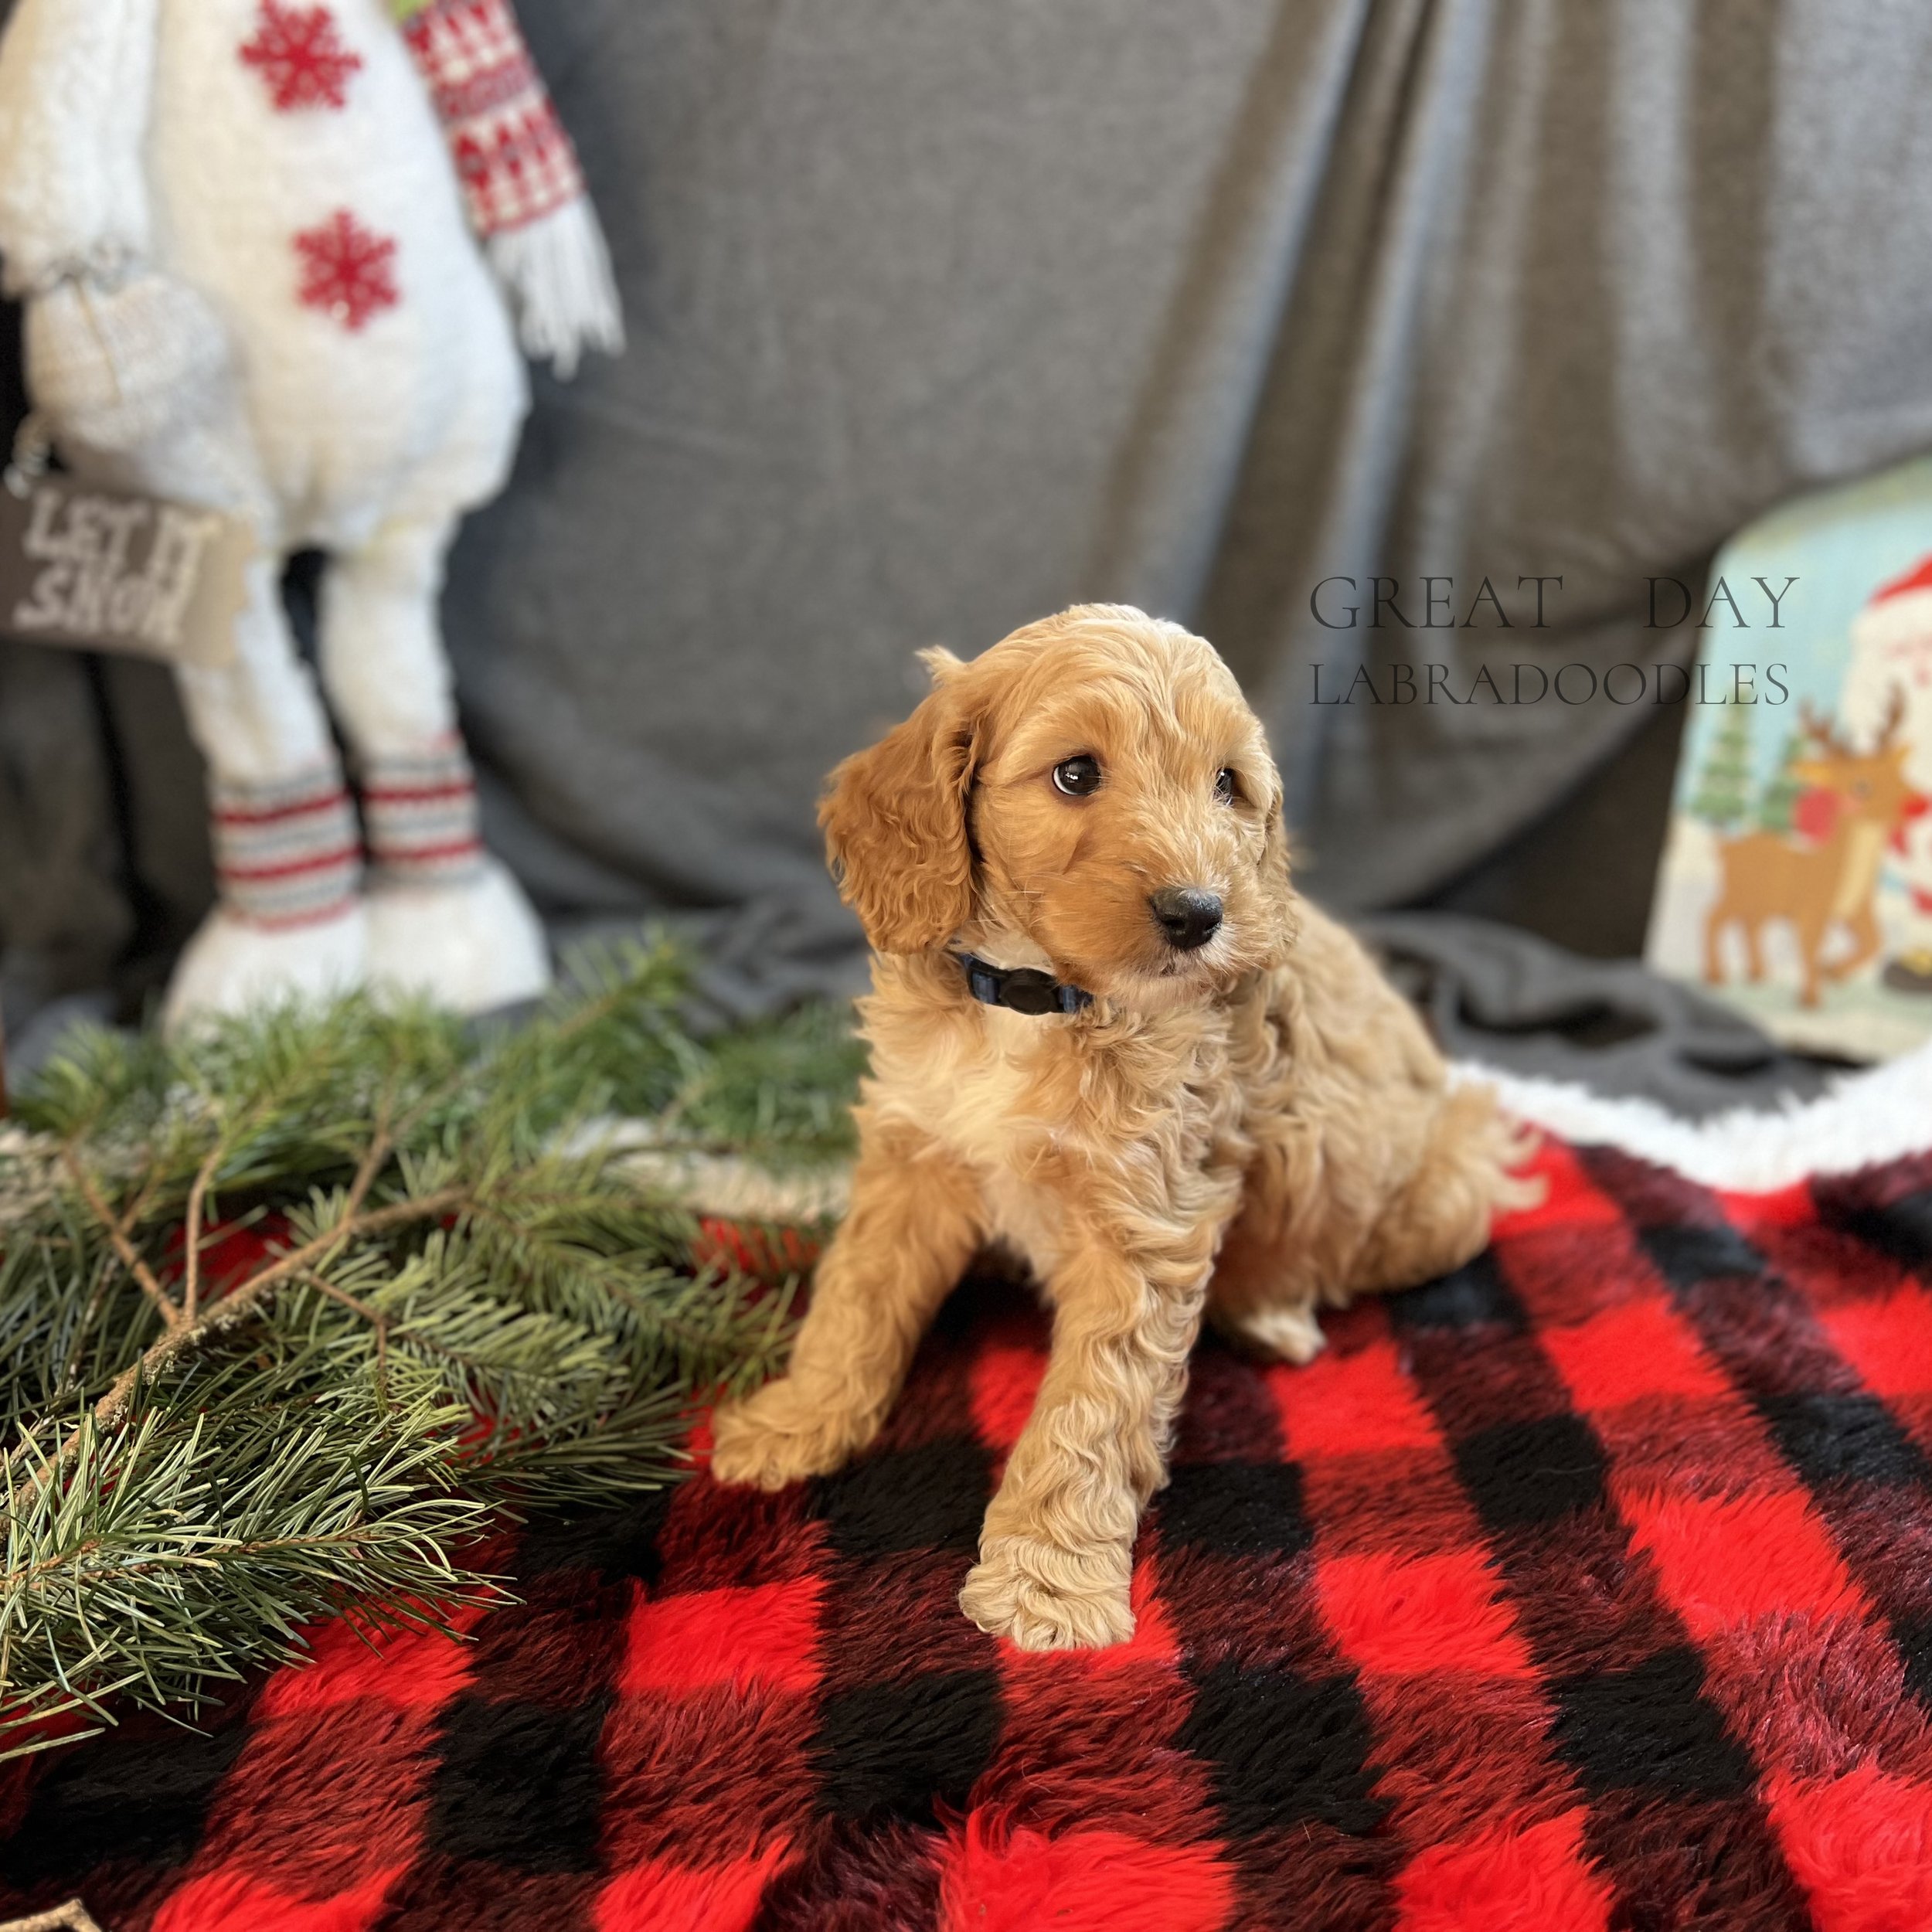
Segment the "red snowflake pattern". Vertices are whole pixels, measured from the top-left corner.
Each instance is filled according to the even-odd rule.
[[[374,313],[400,303],[393,267],[397,243],[362,226],[348,210],[338,210],[316,228],[298,233],[293,240],[303,269],[298,299],[305,305],[325,311],[349,331],[359,331]]]
[[[240,50],[242,63],[260,71],[268,86],[274,108],[284,112],[310,107],[344,107],[349,78],[362,66],[361,57],[343,45],[333,16],[326,7],[296,8],[280,4],[280,0],[262,0],[256,33]]]

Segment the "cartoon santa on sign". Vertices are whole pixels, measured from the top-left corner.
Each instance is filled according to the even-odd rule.
[[[240,613],[221,650],[184,655],[176,668],[192,729],[207,763],[221,900],[190,946],[169,992],[170,1017],[368,981],[421,990],[467,1010],[529,995],[548,978],[542,934],[520,889],[484,851],[437,617],[444,555],[461,517],[503,483],[528,400],[518,341],[568,374],[583,346],[621,347],[608,258],[576,164],[505,0],[18,0],[0,48],[0,243],[8,291],[26,300],[29,389],[62,457],[84,480],[240,519],[255,538]],[[327,550],[316,681],[294,648],[280,594],[285,556],[308,546]],[[338,754],[331,715],[347,747],[360,811]]]
[[[1932,555],[1876,590],[1853,624],[1852,660],[1841,702],[1841,711],[1852,727],[1870,727],[1892,707],[1898,707],[1900,739],[1907,747],[1903,773],[1913,789],[1913,809],[1893,835],[1887,862],[1899,886],[1900,920],[1895,926],[1895,950],[1880,971],[1881,983],[1896,992],[1932,996],[1932,813],[1925,810],[1925,799],[1932,794]]]

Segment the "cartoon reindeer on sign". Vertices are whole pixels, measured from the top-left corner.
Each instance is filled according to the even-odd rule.
[[[1828,719],[1820,720],[1808,702],[1801,706],[1801,722],[1811,752],[1791,768],[1801,781],[1821,795],[1820,836],[1806,841],[1764,830],[1724,840],[1718,845],[1721,884],[1705,924],[1705,978],[1715,985],[1725,979],[1721,941],[1725,928],[1735,923],[1743,932],[1748,978],[1755,984],[1764,978],[1760,929],[1771,920],[1788,920],[1795,930],[1804,970],[1800,1002],[1808,1009],[1818,1005],[1821,981],[1845,979],[1876,955],[1882,943],[1874,905],[1885,847],[1921,800],[1903,774],[1911,747],[1899,740],[1906,709],[1904,692],[1895,686],[1872,749],[1861,754]],[[1827,962],[1822,954],[1836,925],[1843,925],[1852,942],[1851,950]]]

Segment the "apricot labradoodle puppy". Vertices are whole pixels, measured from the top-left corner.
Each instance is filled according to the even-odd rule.
[[[788,1374],[715,1417],[714,1475],[769,1488],[836,1468],[876,1437],[928,1321],[980,1247],[1001,1243],[1030,1267],[1055,1311],[1050,1366],[987,1517],[961,1604],[978,1626],[1030,1649],[1107,1645],[1130,1635],[1129,1563],[1140,1511],[1165,1479],[1165,1457],[1202,1313],[1253,1349],[1304,1362],[1322,1345],[1317,1308],[1415,1284],[1458,1266],[1481,1249],[1524,1145],[1482,1087],[1454,1086],[1420,1024],[1351,937],[1292,892],[1277,769],[1232,675],[1203,640],[1128,607],[1090,605],[1019,630],[969,664],[940,649],[925,654],[936,687],[906,722],[837,769],[821,813],[835,867],[875,949],[872,995],[860,1007],[871,1053],[849,1214],[822,1260]]]

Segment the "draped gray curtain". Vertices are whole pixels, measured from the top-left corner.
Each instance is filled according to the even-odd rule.
[[[670,909],[696,920],[745,999],[842,981],[857,940],[824,878],[811,806],[826,768],[910,706],[913,648],[939,640],[970,654],[1026,619],[1080,598],[1130,600],[1203,628],[1234,664],[1274,734],[1313,889],[1353,910],[1438,896],[1577,790],[1634,734],[1668,733],[1654,703],[1323,705],[1364,664],[1386,692],[1399,665],[1461,694],[1481,665],[1648,665],[1694,648],[1693,631],[1646,628],[1646,577],[1698,577],[1723,536],[1787,495],[1932,446],[1932,14],[1914,0],[553,0],[525,22],[580,145],[614,242],[632,328],[630,354],[539,393],[514,485],[464,533],[447,610],[493,840],[565,925]],[[77,857],[49,881],[19,801],[53,782],[95,797],[101,762],[71,725],[79,667],[0,655],[0,926],[12,947],[103,924]],[[139,702],[105,706],[143,777],[123,797],[167,907],[190,909],[199,831],[162,741],[179,728],[145,681]],[[1648,867],[1659,805],[1607,789],[1542,872],[1553,884]],[[1413,630],[1385,622],[1325,630],[1309,598],[1328,577],[1389,578]],[[1447,579],[1456,620],[1485,577],[1517,628],[1424,628],[1426,577]],[[1547,577],[1545,629],[1530,631],[1532,577]]]

